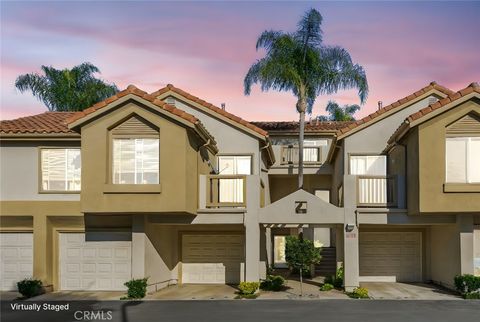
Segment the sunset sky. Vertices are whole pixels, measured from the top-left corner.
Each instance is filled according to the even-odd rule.
[[[480,2],[212,2],[107,1],[91,2],[7,2],[1,1],[1,120],[45,112],[47,108],[29,93],[21,94],[14,89],[14,81],[18,75],[38,71],[41,65],[50,65],[57,68],[66,68],[88,61],[99,67],[102,72],[100,77],[123,89],[130,83],[150,93],[170,83],[216,105],[226,103],[227,110],[248,120],[296,120],[295,99],[290,93],[262,92],[256,86],[250,96],[243,96],[243,78],[251,63],[263,55],[255,50],[256,37],[266,29],[294,31],[301,15],[311,7],[318,9],[324,17],[323,27],[325,44],[343,46],[349,51],[354,61],[365,67],[371,94],[357,117],[362,117],[374,111],[379,100],[387,104],[410,94],[434,80],[454,90],[460,89],[475,81],[480,81]],[[335,95],[318,97],[313,115],[324,114],[325,103],[331,98],[342,104],[359,102],[355,91],[342,91]]]

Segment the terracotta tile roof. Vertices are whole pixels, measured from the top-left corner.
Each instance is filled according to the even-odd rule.
[[[177,108],[166,103],[158,99],[154,96],[150,95],[146,92],[139,89],[133,85],[129,85],[125,90],[121,91],[105,100],[98,103],[82,111],[77,112],[68,119],[67,120],[67,124],[70,124],[98,110],[103,108],[109,104],[129,94],[132,94],[142,98],[163,109],[188,121],[193,124],[197,124],[201,122],[194,116]]]
[[[451,95],[455,94],[455,92],[445,87],[440,85],[435,82],[431,82],[430,84],[408,96],[405,97],[389,105],[384,107],[365,117],[350,124],[346,127],[342,128],[338,131],[339,135],[343,135],[358,127],[363,124],[364,124],[393,109],[408,102],[413,100],[418,97],[433,89],[437,90],[447,95]]]
[[[329,132],[336,131],[342,128],[347,126],[354,122],[346,121],[311,121],[305,123],[305,132],[323,132],[321,131]],[[271,132],[279,131],[280,132],[299,132],[299,122],[295,121],[280,121],[276,122],[264,121],[260,121],[258,122],[250,122],[253,124],[261,128],[266,131]]]
[[[387,142],[390,144],[399,139],[404,134],[406,129],[409,128],[411,123],[420,119],[448,104],[457,100],[465,96],[474,92],[480,94],[480,86],[477,82],[473,82],[465,88],[457,92],[453,92],[448,96],[408,116],[397,129],[390,138]]]
[[[0,121],[0,133],[4,134],[77,134],[68,128],[65,120],[73,116],[76,112],[46,112],[41,114],[18,118],[13,120],[4,120]]]
[[[157,97],[170,91],[178,94],[217,113],[254,131],[259,134],[263,136],[268,136],[267,132],[259,127],[239,117],[224,110],[193,95],[178,88],[171,84],[168,84],[167,86],[152,93],[150,95]]]

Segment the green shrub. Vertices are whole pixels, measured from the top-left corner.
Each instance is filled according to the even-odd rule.
[[[145,278],[141,279],[133,279],[129,281],[124,283],[124,284],[128,289],[127,294],[127,298],[130,299],[139,299],[144,298],[146,294],[147,282],[148,278]]]
[[[455,286],[458,292],[462,294],[478,292],[480,292],[480,276],[476,276],[469,274],[465,274],[463,275],[459,275],[455,276],[454,281]]]
[[[324,281],[325,284],[332,284],[335,288],[339,289],[343,287],[343,282],[344,272],[343,265],[338,268],[337,269],[335,275],[329,276],[326,277]]]
[[[43,293],[43,285],[42,281],[31,278],[27,278],[18,282],[17,283],[18,292],[22,294],[24,297],[28,298],[39,295]]]
[[[472,292],[468,293],[466,293],[462,296],[466,299],[480,299],[480,292]]]
[[[282,276],[276,275],[267,275],[266,279],[261,281],[260,286],[261,290],[274,291],[278,291],[282,290],[284,286],[285,280]]]
[[[258,282],[241,282],[238,287],[240,296],[241,295],[250,295],[255,294],[258,289],[259,289],[260,283]]]
[[[334,287],[333,285],[329,283],[327,283],[323,284],[320,288],[320,291],[329,291],[335,288]]]
[[[369,298],[368,291],[366,288],[358,287],[353,290],[353,292],[347,293],[348,296],[352,298],[362,299]]]

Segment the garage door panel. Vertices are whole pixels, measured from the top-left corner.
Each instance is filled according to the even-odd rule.
[[[368,276],[372,277],[377,276],[387,276],[394,277],[397,281],[416,282],[421,281],[421,232],[391,232],[387,233],[371,232],[360,232],[359,251],[360,276]]]
[[[85,241],[85,233],[62,233],[60,236],[60,269],[61,289],[66,290],[125,290],[123,283],[131,279],[131,241],[118,241],[116,234],[112,233],[111,242],[108,237],[109,233],[104,233],[101,241]]]
[[[182,242],[182,283],[212,284],[239,283],[241,274],[241,267],[244,256],[243,236],[239,235],[209,235],[205,234],[193,235],[183,235]]]
[[[17,288],[16,283],[25,278],[31,278],[33,274],[33,233],[0,233],[0,276],[1,280],[0,285],[0,290],[16,290]]]

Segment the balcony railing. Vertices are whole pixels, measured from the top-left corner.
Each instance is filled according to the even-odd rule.
[[[397,193],[396,189],[397,185],[395,176],[367,176],[361,175],[357,177],[357,205],[360,207],[387,207],[396,206],[397,200],[396,201]]]
[[[207,185],[206,190],[207,195],[206,204],[207,208],[236,207],[246,207],[246,175],[206,175],[206,181]]]
[[[282,146],[281,153],[281,164],[285,165],[286,164],[298,164],[299,156],[299,146],[287,145],[289,146]],[[317,146],[313,147],[308,146],[303,148],[304,156],[304,164],[317,164],[321,162],[321,147]]]

